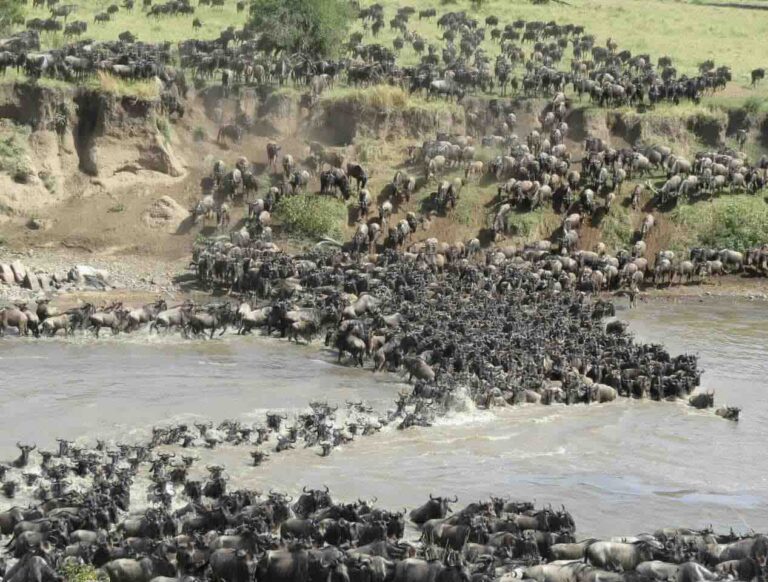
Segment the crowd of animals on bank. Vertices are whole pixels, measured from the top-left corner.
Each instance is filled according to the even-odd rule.
[[[4,325],[17,326],[22,336],[30,331],[41,336],[69,335],[83,329],[95,335],[105,328],[115,334],[149,327],[149,333],[179,330],[185,337],[213,337],[231,328],[241,335],[260,330],[299,342],[323,336],[326,344],[356,367],[372,361],[374,371],[399,371],[415,382],[413,393],[399,404],[398,426],[429,425],[437,415],[461,406],[469,398],[479,407],[505,406],[528,402],[547,404],[609,402],[621,397],[664,399],[688,398],[701,379],[695,355],[670,356],[661,346],[635,343],[623,321],[601,321],[615,312],[612,303],[580,292],[575,274],[567,270],[577,260],[535,248],[518,253],[510,247],[487,253],[487,259],[477,263],[461,255],[437,270],[438,249],[426,247],[419,256],[387,249],[375,262],[354,262],[340,252],[321,248],[296,257],[277,251],[272,243],[255,242],[240,248],[227,242],[199,248],[194,261],[200,277],[230,278],[232,289],[244,298],[239,304],[228,300],[201,305],[188,301],[171,307],[162,300],[133,309],[118,303],[96,309],[91,303],[56,314],[47,303],[21,305],[1,311]],[[712,392],[691,396],[690,403],[700,409],[714,406]],[[717,414],[737,420],[739,409],[723,408]],[[229,258],[217,266],[219,247]]]
[[[671,527],[627,537],[578,539],[575,521],[566,508],[535,507],[533,503],[501,497],[479,500],[453,511],[459,497],[429,494],[428,501],[407,513],[379,508],[375,500],[335,501],[327,487],[301,490],[295,497],[276,491],[263,492],[229,487],[223,466],[211,465],[204,483],[189,477],[198,460],[190,454],[178,458],[163,443],[177,442],[172,429],[155,431],[152,439],[145,443],[86,446],[60,439],[57,451],[36,451],[33,445],[20,445],[21,454],[3,474],[23,477],[25,484],[16,491],[28,495],[29,505],[8,507],[0,513],[0,532],[7,537],[0,571],[7,582],[50,582],[64,580],[64,573],[79,572],[85,566],[94,568],[89,575],[114,582],[157,582],[207,580],[223,582],[478,582],[525,580],[540,582],[590,582],[597,580],[644,582],[708,582],[723,580],[760,581],[765,574],[768,540],[764,534],[717,534],[710,529]],[[419,529],[421,536],[406,538],[406,521]],[[148,475],[147,502],[136,502]],[[248,434],[235,429],[236,436],[247,439]]]
[[[579,98],[585,96],[600,106],[652,106],[660,102],[699,101],[703,94],[724,88],[732,78],[731,68],[708,60],[699,64],[697,75],[680,74],[669,55],[654,57],[621,49],[613,37],[600,42],[581,25],[519,20],[502,24],[495,15],[481,21],[465,11],[447,11],[438,15],[437,10],[401,6],[387,23],[384,8],[378,3],[357,11],[361,30],[350,33],[342,59],[320,60],[304,54],[282,54],[247,25],[229,27],[213,40],[196,39],[192,30],[189,39],[172,48],[170,43],[146,44],[128,29],[109,42],[71,40],[61,48],[41,49],[40,32],[62,31],[67,38],[87,36],[88,27],[119,18],[121,10],[133,10],[133,0],[125,0],[97,14],[93,23],[67,19],[77,12],[77,4],[62,5],[56,0],[46,0],[51,16],[27,20],[26,30],[0,41],[0,67],[23,69],[30,78],[49,77],[78,82],[101,71],[126,79],[177,78],[184,71],[204,80],[220,76],[223,85],[283,85],[291,82],[307,88],[307,96],[317,95],[341,79],[351,86],[387,83],[432,96],[460,99],[471,93],[521,94],[527,96],[550,95],[570,87]],[[142,7],[150,19],[169,14],[189,14],[195,28],[202,23],[193,13],[209,1],[194,7],[186,0],[174,0],[159,5],[145,0]],[[426,38],[408,26],[415,20],[434,22],[435,37]],[[377,42],[378,32],[387,25],[398,33],[390,48]],[[408,44],[418,56],[417,64],[405,65],[398,62],[399,53]],[[753,85],[761,81],[765,70],[756,68],[751,75]],[[237,2],[238,13],[247,9],[244,1]]]
[[[460,260],[484,261],[500,250],[506,254],[551,253],[571,279],[568,283],[585,291],[626,290],[635,294],[642,285],[700,282],[709,277],[734,272],[756,277],[768,275],[768,243],[742,250],[723,248],[693,248],[684,253],[663,249],[646,258],[647,240],[657,221],[653,211],[683,201],[695,203],[736,192],[755,194],[765,186],[768,157],[752,163],[741,153],[729,148],[698,152],[692,161],[674,153],[670,147],[657,145],[616,149],[603,139],[588,137],[579,152],[568,146],[568,101],[562,93],[555,96],[538,117],[540,127],[521,137],[514,132],[517,122],[513,101],[492,100],[487,108],[473,112],[472,124],[487,131],[480,137],[443,134],[408,148],[406,163],[376,196],[369,188],[369,168],[315,142],[309,143],[308,156],[300,160],[273,141],[267,145],[265,174],[274,185],[261,194],[254,166],[242,155],[231,170],[220,160],[214,164],[207,192],[192,210],[194,221],[216,220],[221,232],[229,229],[230,204],[248,204],[248,220],[231,231],[229,241],[219,239],[203,249],[197,273],[202,282],[233,286],[243,271],[241,249],[258,240],[268,245],[272,239],[272,212],[282,199],[308,191],[317,182],[320,195],[333,195],[356,200],[357,226],[350,242],[343,247],[353,260],[374,261],[385,250],[403,251],[405,260],[426,260],[437,272]],[[465,242],[440,241],[425,234],[435,216],[450,215],[461,203],[462,192],[481,181],[497,183],[497,195],[488,212],[486,229],[497,248],[481,249],[480,235]],[[625,202],[641,221],[630,247],[610,250],[603,242],[590,249],[581,248],[579,231],[582,224],[599,225],[619,202],[627,183],[632,190]],[[514,233],[514,217],[544,206],[560,215],[560,225],[548,238],[524,248],[515,248],[502,242]],[[402,213],[402,208],[417,196],[423,201],[419,210]],[[499,152],[486,163],[476,158],[480,148]]]

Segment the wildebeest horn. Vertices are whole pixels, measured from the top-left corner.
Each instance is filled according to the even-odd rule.
[[[458,498],[456,495],[453,500],[448,499],[447,501],[451,502],[449,503],[454,503],[458,502]]]
[[[324,485],[325,491],[327,493],[329,493],[329,489],[327,485]]]
[[[307,491],[307,487],[306,484],[303,488],[303,492],[305,493],[309,492]]]
[[[434,498],[432,494],[430,492],[429,496],[430,500],[434,500]]]

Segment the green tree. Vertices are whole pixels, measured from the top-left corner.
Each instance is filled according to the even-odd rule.
[[[263,48],[271,50],[302,54],[313,57],[327,57],[339,54],[349,26],[350,18],[350,8],[347,0],[251,0],[251,23],[255,31],[260,34],[260,43]]]
[[[23,23],[25,14],[25,0],[0,0],[0,34],[5,34],[9,32],[13,25]]]

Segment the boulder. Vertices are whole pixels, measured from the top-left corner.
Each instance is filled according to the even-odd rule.
[[[55,284],[60,285],[69,281],[67,272],[61,271],[59,272],[55,272],[52,276],[52,280]]]
[[[160,135],[156,135],[149,145],[141,148],[140,158],[138,162],[140,166],[147,169],[165,174],[172,177],[179,177],[184,175],[185,171],[182,164],[173,151],[170,145],[165,143]]]
[[[49,230],[52,225],[52,221],[46,219],[34,218],[27,221],[27,227],[32,230]]]
[[[142,216],[143,222],[151,228],[168,230],[168,232],[173,233],[177,231],[180,224],[189,217],[189,212],[169,196],[164,196],[156,200],[146,208]]]
[[[28,272],[25,277],[22,286],[25,288],[35,292],[40,291],[40,287],[37,275],[33,274],[35,273]]]
[[[22,263],[18,261],[14,261],[11,265],[11,268],[13,271],[16,283],[20,285],[22,284],[25,278],[27,273],[26,269]]]
[[[38,274],[38,278],[40,289],[45,292],[49,292],[51,289],[51,278],[46,274],[42,273]]]
[[[13,270],[9,264],[0,264],[0,281],[6,284],[11,285],[15,283],[15,276]]]
[[[73,282],[82,283],[88,281],[100,281],[100,286],[106,286],[109,281],[109,275],[108,271],[85,265],[78,265],[71,269],[68,274],[68,280]]]

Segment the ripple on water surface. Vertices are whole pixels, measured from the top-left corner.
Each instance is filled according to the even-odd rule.
[[[457,493],[464,502],[494,493],[546,503],[565,503],[574,513],[581,534],[632,534],[662,525],[768,527],[768,477],[765,472],[765,443],[768,436],[768,311],[760,304],[643,304],[637,310],[619,312],[640,340],[664,343],[672,353],[698,353],[704,370],[703,387],[716,389],[716,401],[743,407],[743,421],[733,424],[682,404],[627,401],[595,406],[525,406],[491,412],[475,411],[441,418],[433,428],[398,431],[392,428],[338,449],[326,459],[309,449],[274,456],[261,469],[249,467],[247,449],[230,447],[198,452],[203,461],[220,460],[234,480],[246,486],[297,489],[304,485],[329,485],[340,498],[377,496],[381,504],[392,507],[421,503],[428,493]],[[57,436],[125,440],[145,439],[153,424],[211,419],[239,418],[249,422],[262,419],[268,410],[293,411],[303,409],[310,400],[368,400],[381,411],[391,406],[402,386],[399,377],[337,366],[333,353],[316,347],[288,346],[285,342],[229,335],[209,341],[184,341],[176,335],[138,334],[129,336],[41,340],[0,339],[0,422],[0,458],[12,459],[16,440],[35,441],[48,448]]]

